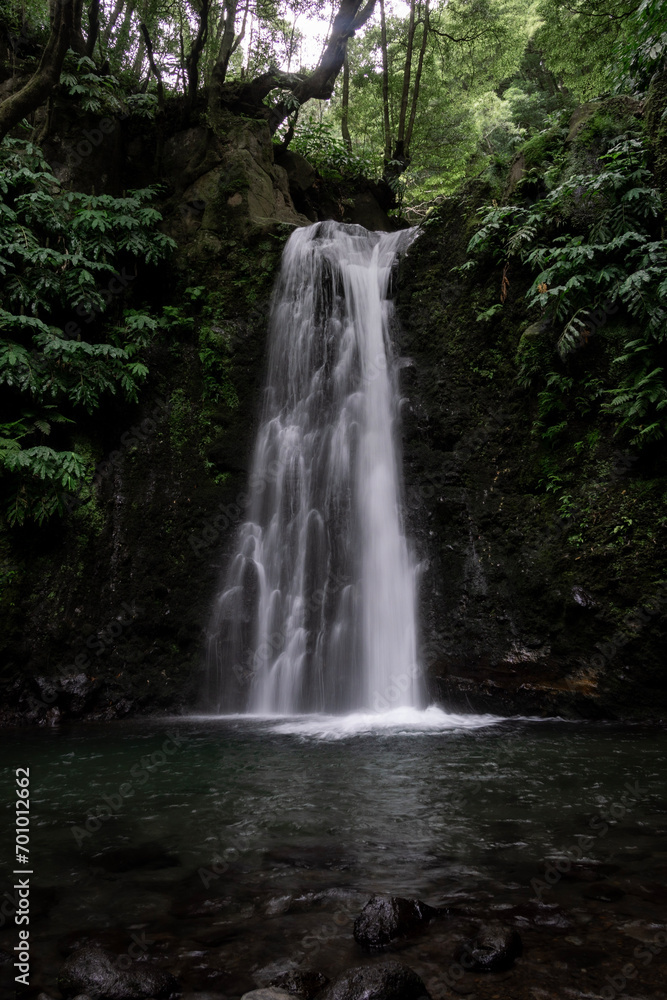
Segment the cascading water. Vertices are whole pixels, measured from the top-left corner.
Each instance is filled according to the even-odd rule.
[[[337,713],[422,706],[423,686],[417,661],[415,608],[416,568],[403,534],[396,436],[397,396],[389,337],[392,304],[388,297],[392,269],[398,254],[414,239],[414,230],[391,234],[368,232],[360,227],[327,222],[295,230],[286,247],[272,309],[266,396],[254,454],[247,522],[242,526],[223,589],[216,601],[209,639],[209,708],[214,711],[289,715],[310,712]]]

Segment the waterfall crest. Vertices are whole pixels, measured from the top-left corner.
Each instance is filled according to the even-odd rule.
[[[392,306],[389,296],[392,269],[397,256],[414,239],[414,229],[392,234],[369,232],[358,226],[326,222],[295,230],[287,243],[272,306],[265,401],[253,459],[247,522],[241,525],[222,591],[216,600],[209,636],[209,710],[288,715],[310,712],[341,713],[357,710],[379,711],[423,704],[423,684],[417,660],[415,564],[402,525],[400,475],[396,429],[398,401],[389,335]]]

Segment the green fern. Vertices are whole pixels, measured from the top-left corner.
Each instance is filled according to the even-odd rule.
[[[612,398],[602,409],[619,421],[618,431],[630,434],[632,443],[640,447],[667,434],[667,410],[661,388],[665,382],[659,351],[667,336],[667,241],[657,236],[663,209],[660,193],[655,186],[640,136],[627,134],[616,138],[601,159],[602,169],[596,173],[572,175],[532,206],[489,206],[481,210],[482,226],[469,242],[470,259],[462,270],[471,268],[481,256],[505,263],[515,256],[536,275],[527,295],[527,302],[556,330],[555,349],[563,363],[589,340],[598,326],[615,314],[638,331],[640,337],[626,344],[616,361],[626,367],[625,378],[610,393]],[[586,217],[593,220],[585,232],[557,235],[557,230],[570,220],[580,218],[584,208],[591,209]],[[535,365],[518,373],[522,385],[538,374]]]

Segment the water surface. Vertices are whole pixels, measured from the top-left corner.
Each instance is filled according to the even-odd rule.
[[[153,942],[145,960],[166,961],[196,991],[211,988],[238,997],[262,978],[262,970],[297,962],[324,967],[328,975],[363,958],[350,934],[354,917],[372,893],[408,894],[468,915],[505,911],[521,924],[520,909],[541,903],[562,908],[570,925],[580,910],[588,919],[569,935],[582,946],[584,929],[603,910],[615,934],[626,924],[649,934],[664,921],[664,898],[656,894],[667,873],[667,827],[663,733],[655,727],[447,716],[431,712],[389,716],[381,728],[371,728],[372,717],[230,718],[131,722],[0,733],[5,764],[6,844],[11,842],[13,768],[30,766],[35,922],[31,927],[42,989],[51,985],[69,945],[84,932],[100,934],[113,947],[138,928]],[[542,895],[534,889],[549,864],[566,856],[574,864]],[[302,943],[313,925],[331,928],[313,951]],[[0,933],[0,947],[10,950],[16,930],[6,922]],[[585,896],[598,883],[610,887],[607,900]],[[610,963],[619,945],[609,943]],[[537,926],[526,909],[530,932]]]

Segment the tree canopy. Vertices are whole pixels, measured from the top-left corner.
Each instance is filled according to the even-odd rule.
[[[180,97],[192,109],[224,105],[239,113],[264,118],[283,137],[288,126],[332,119],[347,147],[382,162],[386,177],[395,178],[409,167],[432,174],[436,161],[455,181],[483,160],[525,136],[527,127],[519,106],[528,102],[545,114],[606,91],[642,91],[667,51],[665,16],[657,0],[359,0],[123,0],[21,0],[8,0],[0,17],[4,54],[0,114],[0,138],[44,105],[65,85],[85,103],[96,82],[122,97],[146,95],[145,108],[163,109],[165,100]],[[312,101],[328,102],[325,108],[312,109]]]

